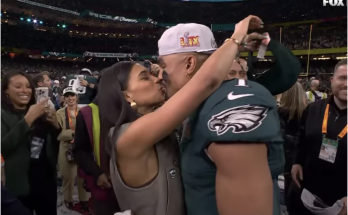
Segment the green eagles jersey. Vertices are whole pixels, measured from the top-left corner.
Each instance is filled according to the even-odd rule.
[[[96,94],[94,89],[88,88],[90,87],[84,87],[82,86],[77,89],[74,89],[78,92],[79,96],[78,103],[81,104],[90,104],[93,100]],[[66,83],[67,85],[75,88],[74,86],[74,82],[77,80],[77,76],[79,75],[70,75],[66,76]],[[84,78],[88,83],[95,84],[97,83],[97,79],[95,77],[89,76],[84,76]]]
[[[223,144],[246,143],[244,144],[259,142],[268,144],[268,159],[271,172],[274,179],[283,173],[284,160],[282,147],[283,141],[280,132],[280,124],[277,112],[277,108],[275,99],[267,89],[256,82],[233,79],[234,80],[224,82],[197,110],[189,119],[184,129],[182,142],[180,146],[181,150],[181,167],[183,182],[185,190],[185,198],[187,210],[187,215],[218,215],[215,193],[216,166],[210,159],[206,151],[209,146],[212,142],[219,142]],[[277,198],[274,203],[280,207]],[[278,215],[278,211],[274,213]]]

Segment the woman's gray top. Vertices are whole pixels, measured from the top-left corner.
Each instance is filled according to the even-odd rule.
[[[113,144],[113,149],[111,153],[112,155],[110,161],[110,174],[114,191],[118,201],[121,211],[131,210],[136,215],[185,215],[183,189],[179,167],[179,146],[175,134],[173,133],[159,142],[155,146],[158,158],[159,170],[158,174],[153,181],[149,182],[149,184],[139,188],[132,188],[125,185],[119,173],[116,161],[116,155],[115,144]],[[117,139],[128,127],[129,123],[121,126],[117,135]],[[109,133],[113,134],[113,127]]]

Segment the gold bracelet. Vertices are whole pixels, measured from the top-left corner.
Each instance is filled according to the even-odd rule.
[[[224,42],[223,44],[231,40],[239,46],[242,45],[240,41],[231,37],[232,38],[227,38]]]

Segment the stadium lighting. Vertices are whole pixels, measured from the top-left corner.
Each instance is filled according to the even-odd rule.
[[[23,20],[25,19],[21,17],[20,20],[24,21]]]
[[[62,28],[66,28],[66,25],[62,25]]]
[[[43,24],[43,22],[41,21],[38,22],[41,24]]]
[[[35,19],[34,18],[33,23],[37,23],[37,20]]]
[[[59,23],[58,25],[57,23],[57,27],[60,27]]]
[[[31,20],[32,19],[27,19],[27,22],[30,22]]]

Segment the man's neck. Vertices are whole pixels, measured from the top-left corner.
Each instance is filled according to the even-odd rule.
[[[310,89],[313,91],[318,91],[317,88],[313,87]]]
[[[335,95],[334,97],[334,101],[338,108],[342,110],[347,108],[347,101],[345,101],[339,100]]]

